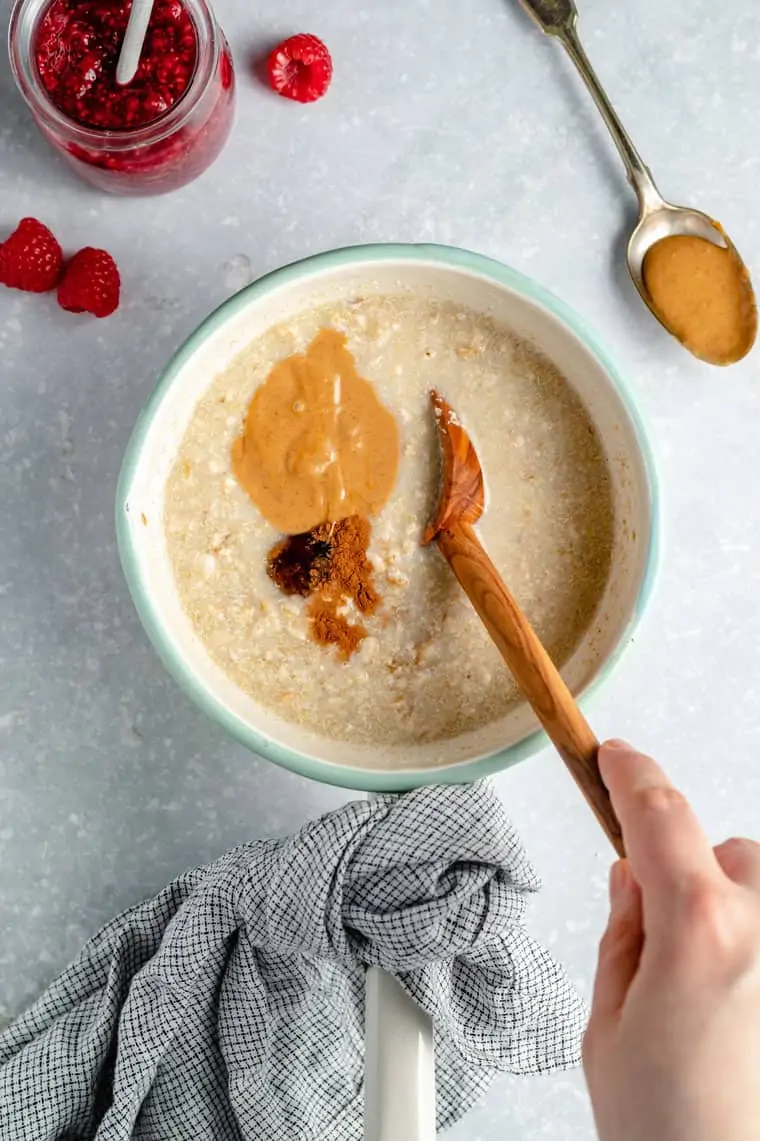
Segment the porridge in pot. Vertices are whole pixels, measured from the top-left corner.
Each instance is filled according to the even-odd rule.
[[[238,687],[278,715],[327,737],[367,744],[404,746],[450,738],[501,718],[521,699],[505,665],[436,546],[422,547],[422,533],[434,510],[439,490],[440,454],[429,397],[432,387],[452,404],[475,444],[487,482],[486,510],[478,528],[488,552],[557,664],[566,662],[592,623],[609,574],[613,534],[612,490],[607,463],[598,435],[580,399],[549,361],[492,319],[455,305],[406,295],[357,299],[307,311],[254,340],[209,387],[194,411],[167,482],[163,525],[181,603],[208,653]],[[280,435],[266,432],[262,418],[277,382],[289,402],[277,433],[290,432],[290,413],[303,410],[298,388],[323,378],[307,368],[327,348],[341,355],[340,377],[353,383],[356,415],[339,439],[336,417],[313,446],[279,448]],[[305,463],[309,474],[324,473],[324,495],[311,498],[300,482]],[[268,448],[283,477],[274,482],[251,462]],[[361,466],[362,448],[383,452],[376,472]],[[358,464],[351,488],[339,477]]]

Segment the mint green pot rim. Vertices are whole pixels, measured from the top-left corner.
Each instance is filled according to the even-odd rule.
[[[535,732],[508,748],[481,758],[443,766],[389,771],[348,766],[306,756],[277,742],[247,724],[208,692],[171,644],[164,631],[161,615],[143,578],[132,541],[128,507],[130,493],[141,458],[143,445],[156,411],[180,371],[208,337],[254,301],[305,278],[350,265],[396,261],[432,264],[465,271],[492,280],[542,307],[569,329],[597,359],[611,380],[631,421],[645,469],[651,509],[651,524],[645,571],[630,623],[612,654],[579,699],[584,710],[594,701],[628,649],[650,599],[659,564],[661,523],[659,483],[648,432],[634,391],[591,326],[567,304],[533,280],[498,261],[464,249],[432,244],[370,244],[353,246],[317,254],[268,273],[227,300],[207,317],[171,358],[140,413],[125,452],[116,493],[116,537],[123,570],[135,607],[147,634],[165,667],[196,705],[240,744],[264,759],[307,778],[341,787],[372,792],[401,792],[427,784],[462,784],[485,778],[531,757],[550,742],[542,731]]]

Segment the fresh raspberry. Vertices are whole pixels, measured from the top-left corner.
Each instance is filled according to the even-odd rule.
[[[332,79],[333,67],[331,56],[326,46],[318,37],[308,34],[298,34],[287,39],[270,53],[267,63],[268,76],[272,88],[282,96],[304,103],[316,101],[325,95]]]
[[[59,281],[63,265],[63,253],[60,245],[52,233],[44,224],[33,218],[24,218],[6,241],[0,245],[0,283],[9,287],[31,292],[41,293],[53,290]]]
[[[76,313],[87,312],[99,318],[107,317],[115,311],[118,306],[120,297],[120,276],[114,260],[110,254],[103,250],[86,247],[76,253],[68,264],[58,288],[58,302],[63,309]]]

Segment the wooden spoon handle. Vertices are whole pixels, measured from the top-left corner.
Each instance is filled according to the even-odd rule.
[[[455,523],[438,533],[436,541],[540,722],[557,749],[619,856],[625,855],[622,832],[598,767],[599,743],[565,683],[526,617],[505,585],[471,526],[465,523]]]

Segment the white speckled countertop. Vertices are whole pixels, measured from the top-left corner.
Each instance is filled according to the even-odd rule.
[[[238,124],[223,157],[199,182],[175,195],[150,201],[106,199],[73,179],[47,150],[16,93],[5,57],[0,62],[0,232],[29,212],[48,222],[71,249],[90,243],[111,248],[123,272],[124,305],[104,322],[62,314],[53,302],[0,289],[0,529],[0,1010],[11,1015],[30,1001],[102,922],[183,871],[245,839],[289,831],[347,796],[267,766],[231,743],[190,704],[164,672],[140,628],[119,569],[112,520],[116,475],[133,422],[163,362],[208,311],[250,277],[315,251],[361,241],[428,240],[472,247],[539,279],[595,323],[635,384],[652,427],[664,490],[665,550],[656,597],[633,650],[593,710],[598,733],[630,737],[658,755],[694,800],[713,837],[760,832],[760,519],[754,470],[760,421],[759,355],[723,373],[696,363],[658,329],[627,282],[622,250],[634,216],[634,201],[600,120],[557,45],[539,34],[513,0],[417,0],[412,4],[289,1],[253,6],[218,0],[218,13],[233,47],[240,80]],[[756,108],[760,93],[760,10],[754,0],[665,5],[659,0],[580,0],[582,33],[593,61],[665,194],[720,218],[760,279]],[[498,786],[546,882],[530,927],[560,957],[587,993],[604,916],[608,852],[599,829],[552,752],[499,777]],[[488,1098],[449,1137],[485,1141],[591,1141],[593,1130],[581,1076],[497,1081]],[[282,36],[302,29],[321,34],[335,54],[336,78],[328,99],[306,109],[269,95],[251,76],[246,62]],[[6,24],[10,0],[0,0],[0,23]]]

